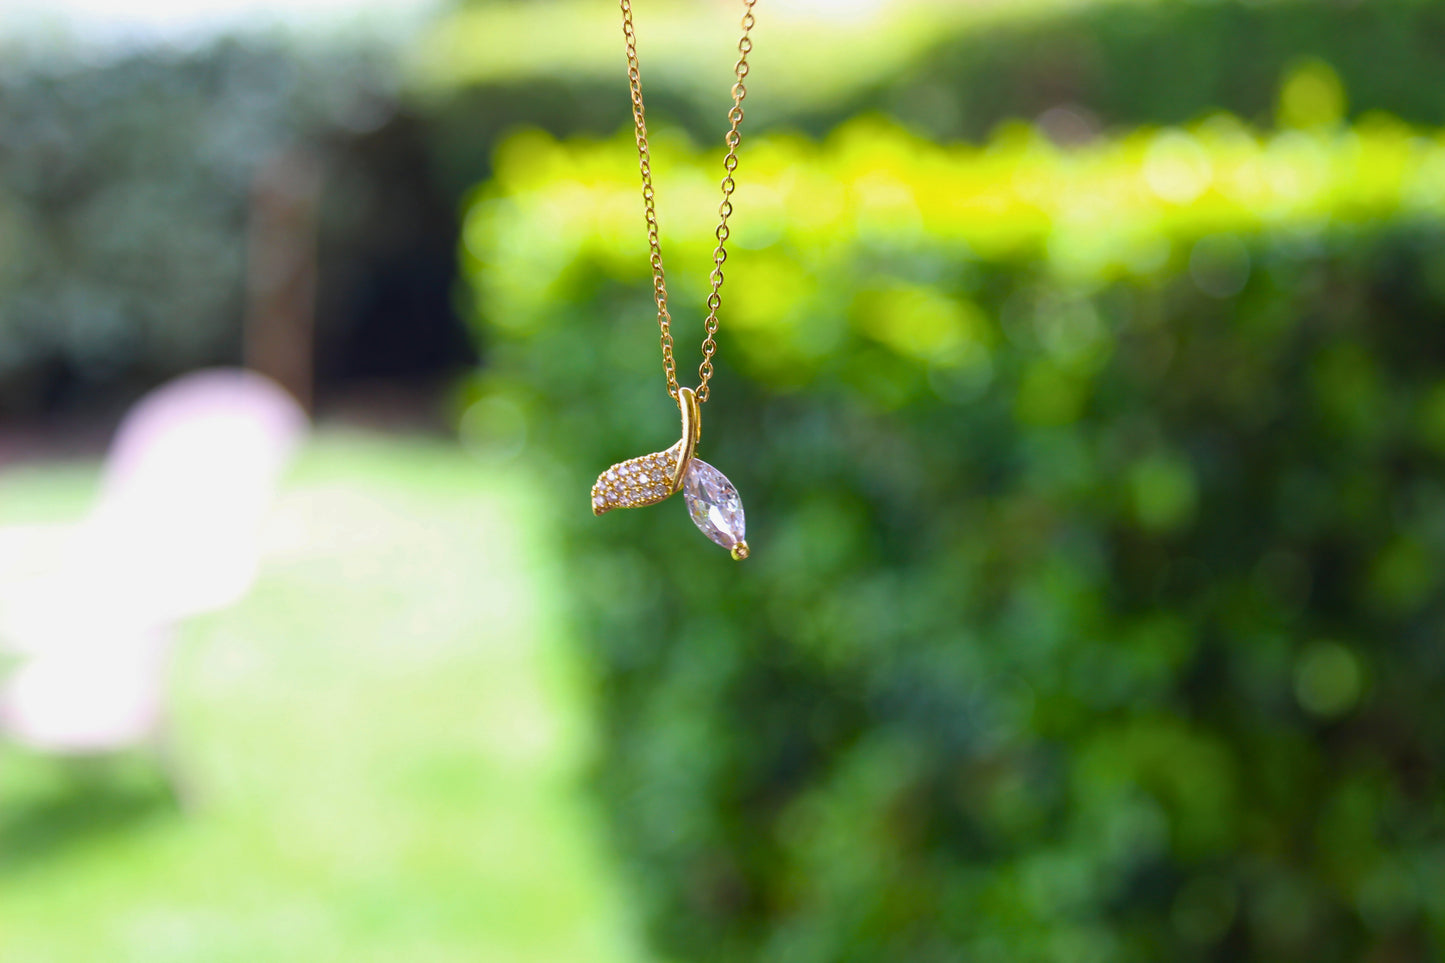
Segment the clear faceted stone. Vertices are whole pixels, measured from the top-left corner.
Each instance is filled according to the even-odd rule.
[[[703,533],[718,545],[730,550],[745,538],[745,517],[740,497],[731,482],[716,469],[695,457],[689,464],[684,480],[683,493],[690,517]]]

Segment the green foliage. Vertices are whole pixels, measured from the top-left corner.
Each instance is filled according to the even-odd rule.
[[[753,558],[740,565],[698,537],[679,503],[592,518],[586,492],[601,467],[674,440],[676,411],[662,391],[630,145],[518,136],[498,155],[496,179],[471,204],[464,234],[480,334],[495,350],[475,389],[485,411],[501,410],[549,481],[575,594],[571,615],[603,681],[606,749],[598,775],[661,946],[676,958],[761,961],[1433,959],[1445,945],[1440,853],[1445,535],[1445,328],[1445,138],[1379,119],[1346,129],[1323,120],[1305,74],[1301,128],[1263,136],[1227,116],[1061,152],[1027,127],[1004,129],[986,146],[941,148],[874,121],[849,124],[821,145],[782,137],[751,142],[744,156],[713,403],[705,405],[702,455],[736,481],[748,508]],[[659,136],[655,157],[681,370],[693,360],[717,182],[713,154]]]

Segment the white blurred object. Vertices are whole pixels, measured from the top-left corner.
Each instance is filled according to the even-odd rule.
[[[136,746],[158,731],[162,717],[165,673],[174,626],[183,618],[233,605],[249,591],[259,564],[259,532],[283,471],[307,428],[306,415],[285,391],[265,377],[239,370],[211,370],[182,377],[145,396],[126,416],[108,454],[100,496],[88,519],[65,531],[29,526],[0,530],[0,644],[19,654],[20,664],[0,688],[0,729],[21,742],[51,752],[96,753]]]
[[[56,38],[71,39],[121,51],[142,50],[164,45],[200,46],[229,33],[248,32],[257,33],[286,28],[333,32],[352,24],[380,36],[404,36],[426,20],[438,6],[437,0],[209,0],[199,3],[189,0],[51,0],[45,4],[29,0],[0,0],[0,38],[26,38],[54,42]]]

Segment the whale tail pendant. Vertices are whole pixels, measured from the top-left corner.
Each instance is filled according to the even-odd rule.
[[[683,386],[679,391],[678,401],[682,419],[682,438],[665,451],[632,458],[614,465],[600,475],[592,489],[593,514],[600,516],[614,509],[640,507],[656,504],[682,490],[690,516],[699,529],[718,545],[729,550],[735,560],[746,559],[751,552],[745,537],[745,518],[740,498],[731,483],[717,470],[694,456],[701,430],[699,405],[694,390]]]

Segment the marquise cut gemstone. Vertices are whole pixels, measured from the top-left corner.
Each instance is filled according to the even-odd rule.
[[[690,517],[703,533],[721,547],[731,550],[745,539],[745,517],[740,497],[731,482],[716,469],[695,457],[690,463],[684,479],[683,494]]]

